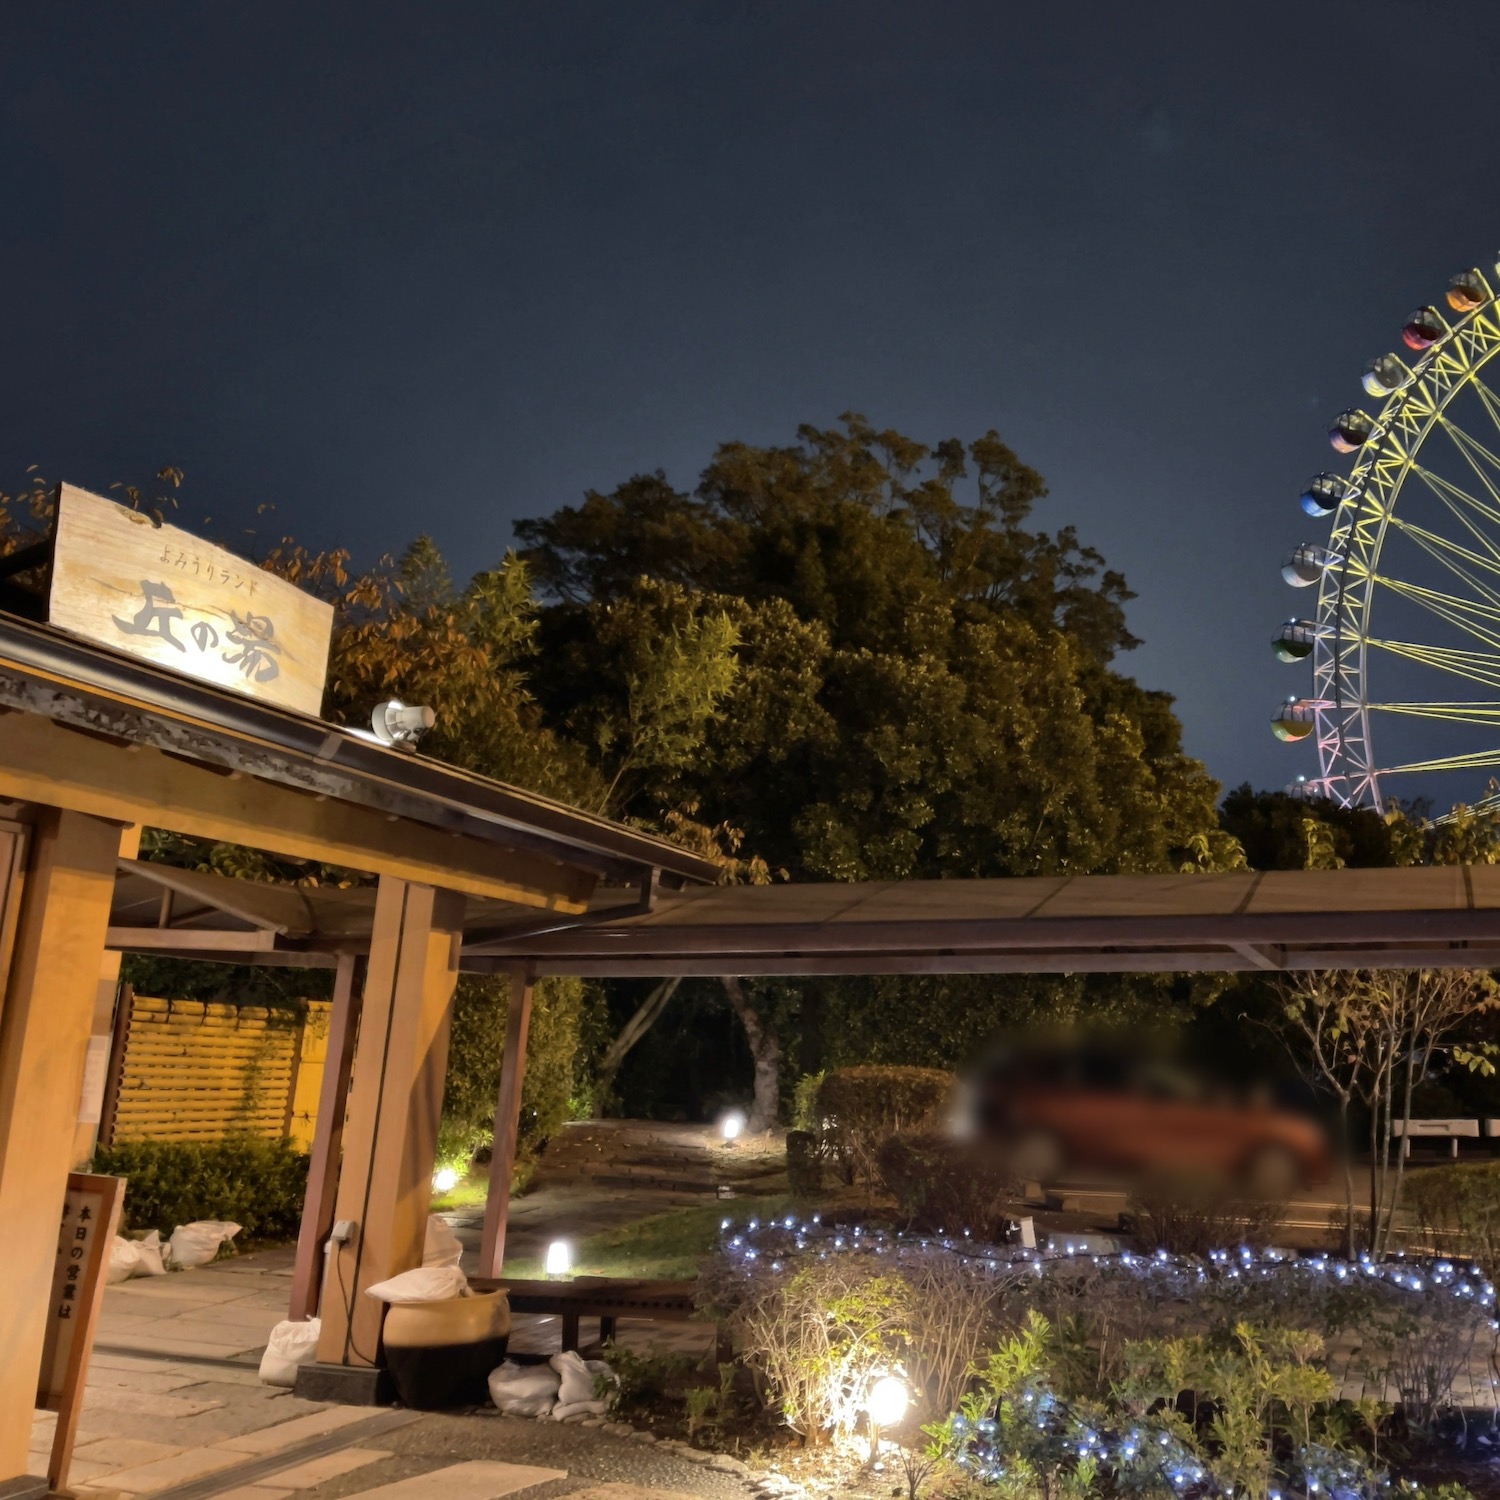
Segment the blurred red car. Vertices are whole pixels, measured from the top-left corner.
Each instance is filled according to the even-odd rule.
[[[1275,1198],[1329,1179],[1331,1162],[1326,1132],[1314,1118],[1266,1099],[1251,1097],[1226,1086],[1216,1087],[1158,1058],[1134,1058],[1106,1049],[1069,1049],[1014,1053],[989,1066],[972,1085],[974,1123],[980,1135],[1003,1145],[1018,1176],[1046,1183],[1073,1167],[1135,1174],[1162,1171],[1231,1178],[1258,1195]]]

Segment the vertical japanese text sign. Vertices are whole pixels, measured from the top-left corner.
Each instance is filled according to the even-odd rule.
[[[60,487],[48,615],[51,624],[173,670],[235,689],[256,698],[313,715],[320,714],[333,620],[332,606],[231,553],[114,502],[63,483]]]
[[[111,1248],[118,1226],[125,1182],[123,1178],[70,1173],[68,1177],[36,1403],[39,1408],[58,1412],[49,1468],[49,1483],[54,1494],[64,1492],[99,1310],[102,1305]]]

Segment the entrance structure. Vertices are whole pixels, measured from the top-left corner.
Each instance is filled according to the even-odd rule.
[[[86,1068],[92,1038],[108,1035],[108,1007],[99,994],[112,991],[120,936],[110,924],[139,913],[142,881],[118,880],[144,826],[367,871],[378,884],[319,907],[339,912],[313,960],[337,967],[336,1058],[329,1075],[309,1234],[324,1233],[334,1213],[357,1227],[331,1267],[343,1294],[323,1300],[322,1359],[356,1373],[370,1366],[378,1341],[378,1306],[361,1295],[365,1286],[420,1262],[448,1042],[449,1009],[465,926],[585,920],[601,890],[644,909],[663,888],[715,878],[712,865],[672,845],[551,801],[376,743],[352,732],[7,615],[0,615],[0,1179],[0,1256],[8,1281],[0,1309],[0,1482],[24,1475],[65,1183],[98,1070]],[[300,892],[228,881],[228,907],[241,944],[260,962],[288,961],[274,941],[306,906]],[[222,953],[193,924],[191,872],[160,871],[155,916],[181,953]],[[498,1135],[514,1130],[530,985],[521,973],[513,986],[511,1063]]]

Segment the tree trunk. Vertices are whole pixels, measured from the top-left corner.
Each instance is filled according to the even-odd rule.
[[[664,980],[654,988],[625,1024],[604,1055],[597,1075],[595,1093],[595,1112],[598,1113],[628,1052],[643,1038],[659,1018],[680,983],[680,978],[675,977]]]
[[[754,1065],[754,1084],[753,1101],[746,1129],[751,1134],[767,1130],[777,1123],[779,1115],[779,1077],[781,1050],[779,1038],[772,1026],[759,1015],[746,996],[738,976],[721,976],[721,982],[733,1008],[744,1029]]]
[[[1346,1257],[1352,1263],[1356,1257],[1355,1198],[1355,1191],[1352,1161],[1352,1142],[1349,1121],[1350,1098],[1346,1093],[1339,1093],[1339,1102],[1341,1146],[1345,1184],[1346,1222]]]

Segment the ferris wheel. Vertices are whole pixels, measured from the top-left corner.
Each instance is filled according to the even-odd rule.
[[[1423,306],[1409,316],[1401,330],[1402,352],[1379,355],[1366,367],[1362,387],[1380,403],[1374,414],[1354,407],[1339,414],[1328,435],[1334,450],[1351,458],[1349,473],[1320,472],[1303,489],[1301,507],[1310,518],[1332,517],[1326,540],[1304,542],[1291,552],[1281,571],[1289,586],[1316,591],[1316,610],[1287,621],[1272,642],[1283,662],[1312,661],[1312,693],[1288,698],[1272,718],[1272,729],[1281,740],[1316,742],[1319,775],[1299,779],[1298,789],[1348,805],[1380,806],[1392,797],[1410,798],[1442,781],[1468,801],[1500,768],[1500,393],[1500,364],[1486,368],[1500,352],[1500,266],[1489,274],[1473,268],[1451,278],[1443,308]]]

